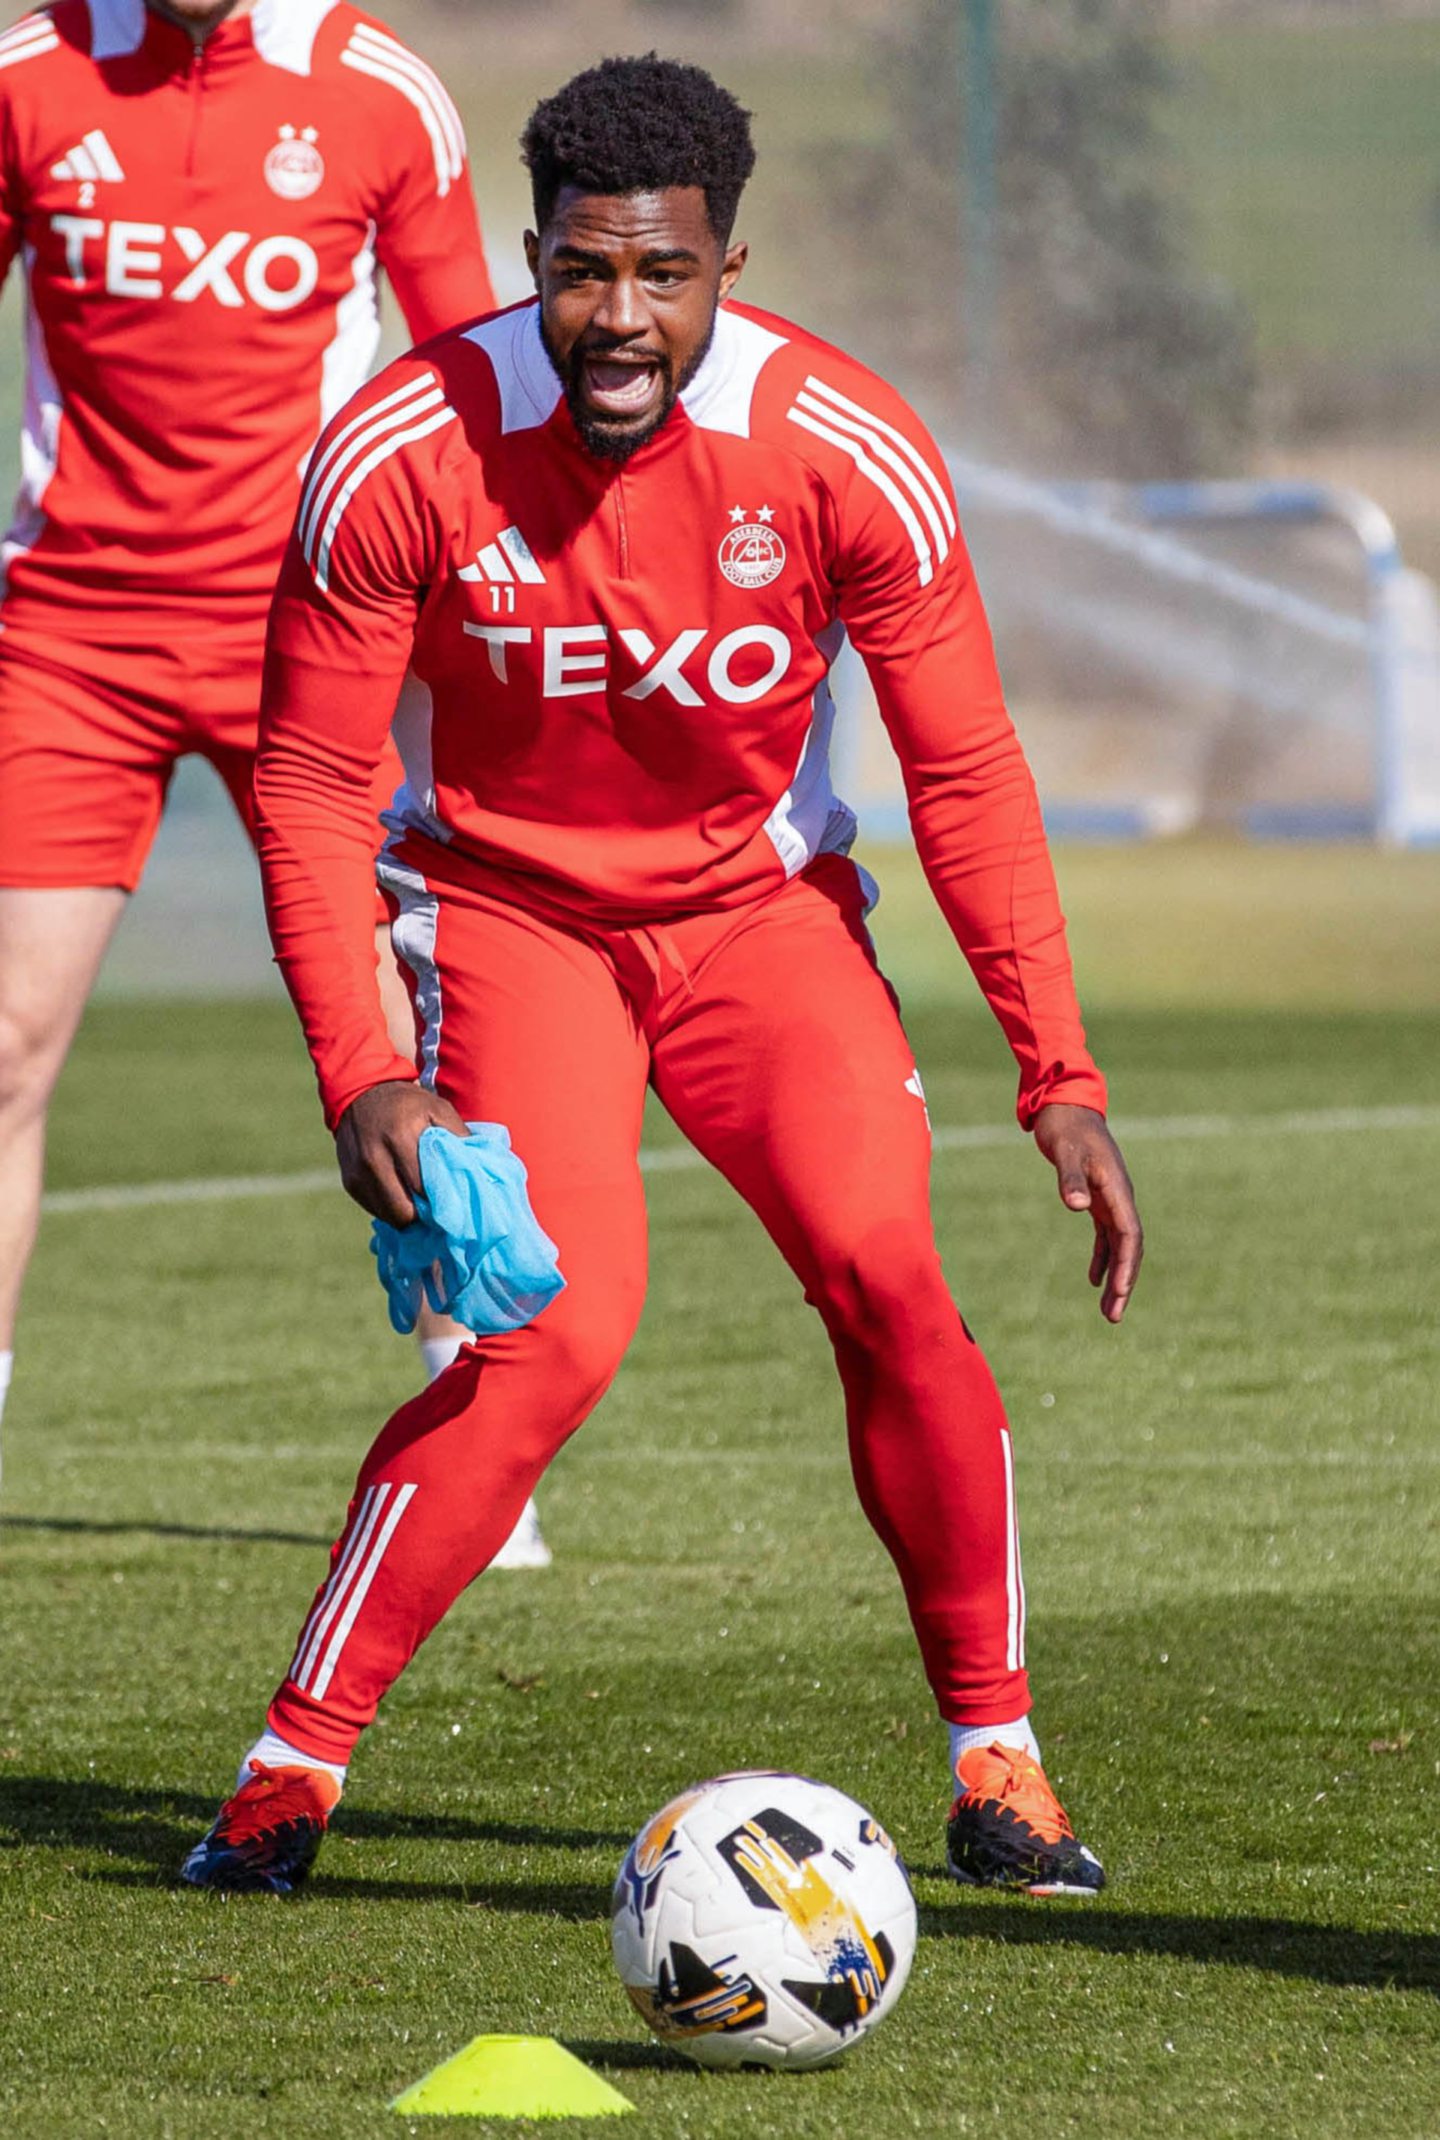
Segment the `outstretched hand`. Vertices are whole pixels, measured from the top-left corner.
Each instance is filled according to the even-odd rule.
[[[1034,1124],[1035,1143],[1056,1169],[1060,1198],[1070,1210],[1091,1212],[1095,1241],[1088,1274],[1092,1287],[1102,1287],[1101,1312],[1112,1324],[1121,1322],[1143,1258],[1143,1232],[1130,1179],[1122,1156],[1101,1114],[1091,1109],[1067,1103],[1053,1103],[1041,1109]]]
[[[438,1126],[465,1138],[469,1127],[450,1102],[409,1079],[380,1083],[359,1095],[342,1116],[336,1132],[337,1157],[344,1189],[371,1215],[402,1229],[415,1219],[414,1195],[422,1188],[418,1149],[420,1136],[427,1127]]]

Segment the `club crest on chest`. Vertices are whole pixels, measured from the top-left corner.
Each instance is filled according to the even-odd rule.
[[[718,560],[721,572],[730,583],[741,588],[756,589],[769,585],[778,577],[786,562],[786,546],[773,525],[774,509],[766,503],[753,512],[741,504],[731,507],[729,515],[731,525],[719,545]]]

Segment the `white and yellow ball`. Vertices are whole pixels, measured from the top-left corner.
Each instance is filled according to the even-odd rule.
[[[909,1973],[916,1941],[916,1908],[905,1869],[883,1828],[854,1800],[825,1784],[785,1773],[758,1771],[725,1776],[694,1786],[657,1812],[638,1835],[619,1871],[612,1902],[612,1947],[620,1977],[639,2012],[661,2040],[707,2066],[761,2065],[798,2070],[830,2062],[872,2030],[896,2004]]]

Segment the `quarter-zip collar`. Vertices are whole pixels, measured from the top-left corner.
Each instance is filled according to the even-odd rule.
[[[186,29],[146,7],[141,48],[162,76],[199,73],[209,80],[255,60],[256,54],[251,15],[227,18],[198,43]]]

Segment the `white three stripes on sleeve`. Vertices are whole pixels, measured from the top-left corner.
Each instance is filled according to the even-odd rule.
[[[367,25],[358,25],[341,57],[342,64],[393,87],[415,108],[428,133],[435,158],[438,193],[443,199],[464,171],[466,148],[462,122],[451,98],[434,72],[396,40]]]
[[[896,428],[811,375],[788,412],[788,419],[848,454],[861,474],[885,495],[903,525],[916,555],[919,584],[923,587],[933,579],[937,562],[943,563],[959,529],[946,487],[922,453]]]
[[[289,1675],[294,1685],[317,1701],[324,1698],[346,1642],[400,1520],[418,1488],[412,1483],[398,1485],[388,1482],[365,1490],[347,1546],[302,1630]]]
[[[22,19],[0,37],[0,69],[30,58],[37,57],[59,45],[60,39],[50,16],[37,14]]]
[[[355,444],[357,435],[389,415],[397,422],[411,418],[421,398],[432,407],[440,393],[435,374],[428,372],[394,391],[366,409],[339,430],[325,451],[314,460],[307,471],[299,515],[301,539],[308,552],[315,518],[327,489],[328,480]]]
[[[322,592],[328,589],[332,547],[348,506],[369,475],[394,453],[457,420],[433,373],[426,373],[364,410],[341,429],[308,471],[297,522],[302,551]]]

